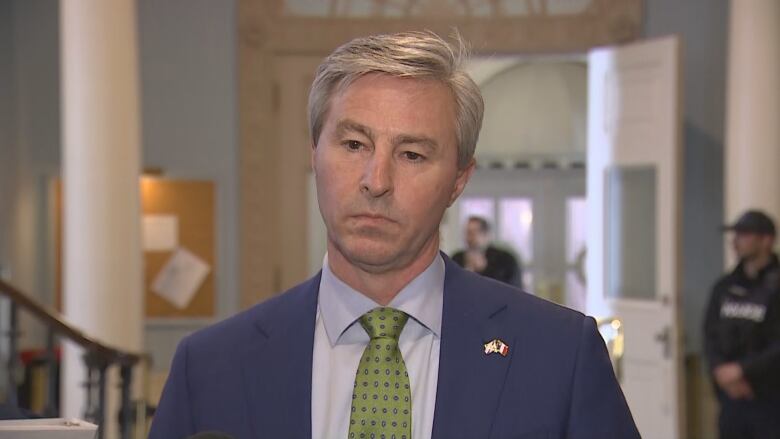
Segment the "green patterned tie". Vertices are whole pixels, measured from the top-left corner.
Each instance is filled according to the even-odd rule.
[[[360,323],[371,338],[358,365],[353,392],[349,431],[349,439],[411,439],[411,394],[407,370],[398,345],[398,339],[408,319],[408,315],[398,310],[390,308],[376,308],[361,316]]]

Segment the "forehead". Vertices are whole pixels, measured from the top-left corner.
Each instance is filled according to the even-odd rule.
[[[363,118],[357,122],[401,130],[407,129],[418,130],[439,130],[441,135],[455,138],[456,116],[454,95],[449,87],[440,81],[427,78],[404,78],[381,73],[369,73],[341,86],[337,87],[329,102],[325,124],[332,122],[338,123],[342,117],[352,117],[356,114]]]

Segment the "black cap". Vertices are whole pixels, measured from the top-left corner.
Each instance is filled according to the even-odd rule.
[[[739,232],[760,234],[765,235],[775,235],[776,231],[774,223],[770,217],[762,211],[756,210],[751,210],[746,212],[733,224],[724,226],[724,230]]]

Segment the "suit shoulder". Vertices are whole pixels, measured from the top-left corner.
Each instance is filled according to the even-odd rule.
[[[514,286],[471,273],[465,273],[465,277],[471,285],[469,287],[488,301],[500,303],[506,303],[506,310],[512,320],[547,325],[559,325],[566,322],[580,326],[586,317],[583,313],[536,296]]]
[[[265,323],[271,321],[274,316],[285,315],[294,315],[295,311],[302,314],[305,302],[316,301],[317,287],[319,283],[319,275],[310,279],[278,295],[253,306],[226,319],[199,330],[187,336],[182,343],[186,342],[189,349],[194,350],[204,349],[210,351],[217,349],[223,350],[245,346],[249,342],[260,336],[267,336]]]
[[[514,289],[514,294],[507,297],[509,313],[515,315],[519,318],[523,318],[544,326],[551,325],[555,325],[559,326],[564,324],[571,325],[579,330],[581,328],[583,320],[587,318],[583,313],[567,307],[533,295],[522,290]]]
[[[540,358],[555,359],[563,364],[574,360],[590,318],[579,312],[532,295],[512,286],[488,279],[472,279],[469,275],[463,278],[468,283],[469,294],[473,294],[478,307],[491,311],[485,331],[495,334],[502,334],[518,343],[530,352],[540,355]]]

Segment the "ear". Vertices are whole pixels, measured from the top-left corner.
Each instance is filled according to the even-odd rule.
[[[448,206],[449,207],[456,201],[465,188],[473,173],[475,169],[476,163],[472,157],[467,165],[467,166],[457,171],[456,179],[454,188],[449,201]]]

